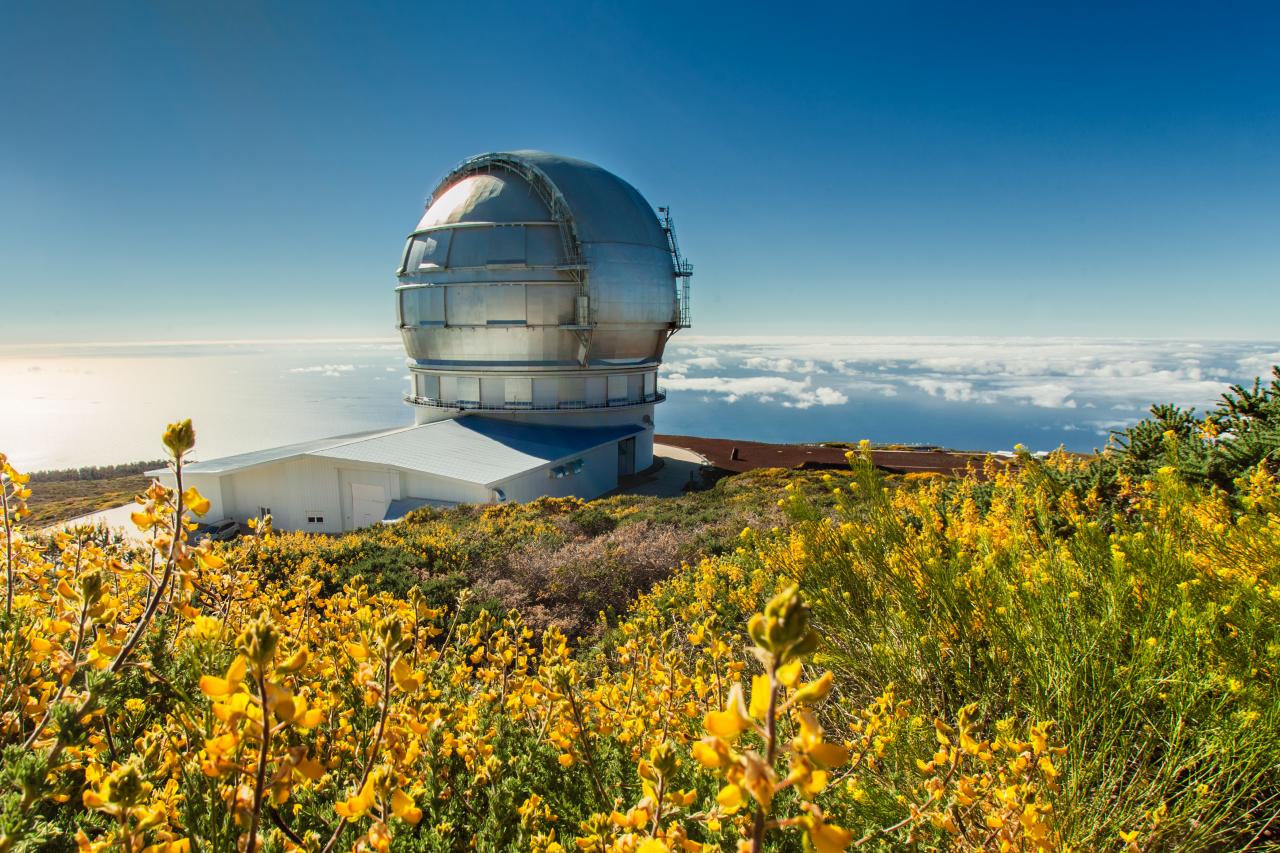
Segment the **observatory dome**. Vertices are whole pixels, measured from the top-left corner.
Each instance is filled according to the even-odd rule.
[[[481,154],[462,163],[440,181],[407,244],[398,273],[399,323],[414,382],[409,401],[424,408],[513,412],[577,410],[656,403],[656,371],[669,335],[688,325],[687,284],[690,267],[681,260],[665,208],[662,221],[636,188],[610,172],[586,161],[533,151]]]

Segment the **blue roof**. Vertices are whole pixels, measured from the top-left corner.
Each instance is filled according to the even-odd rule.
[[[222,474],[305,456],[386,466],[489,486],[526,472],[644,431],[638,424],[595,428],[520,423],[471,415],[426,424],[322,439],[184,465],[184,473]]]

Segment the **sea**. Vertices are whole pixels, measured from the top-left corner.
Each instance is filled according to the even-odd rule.
[[[1104,446],[1112,434],[1142,418],[1154,402],[1201,408],[1212,406],[1233,383],[1250,384],[1280,362],[1280,341],[1212,341],[1076,338],[958,337],[702,337],[680,335],[670,341],[659,381],[668,398],[656,410],[657,432],[775,442],[855,441],[931,445],[957,449],[999,451],[1021,444],[1033,450],[1065,449],[1086,452]],[[160,437],[166,423],[190,417],[197,428],[196,458],[208,458],[288,443],[411,422],[404,353],[398,339],[157,342],[78,345],[15,345],[0,347],[0,449],[18,469],[30,471],[157,459],[163,455]]]

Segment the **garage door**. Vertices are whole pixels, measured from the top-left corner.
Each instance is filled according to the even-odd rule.
[[[371,485],[351,483],[353,523],[357,528],[370,526],[381,522],[385,515],[388,505],[385,487],[378,485]]]

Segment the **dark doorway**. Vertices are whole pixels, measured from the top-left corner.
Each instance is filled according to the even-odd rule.
[[[630,475],[635,473],[635,437],[630,437],[619,442],[618,447],[618,476],[621,477]]]

